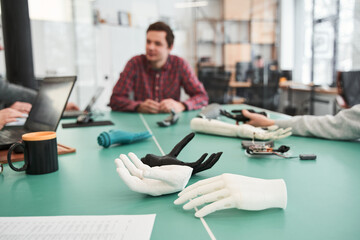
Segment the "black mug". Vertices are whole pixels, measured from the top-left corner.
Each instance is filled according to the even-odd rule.
[[[10,148],[7,155],[8,163],[11,169],[15,171],[26,171],[27,174],[44,174],[54,172],[58,170],[58,157],[56,136],[56,132],[34,132],[22,135],[22,142],[18,142],[13,144]],[[24,150],[24,165],[20,168],[16,168],[12,163],[11,159],[11,155],[14,149],[20,145]]]

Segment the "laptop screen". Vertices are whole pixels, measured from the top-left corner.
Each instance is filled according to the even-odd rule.
[[[93,106],[101,94],[104,89],[104,87],[98,87],[94,95],[91,99],[89,103],[86,107],[84,111],[89,112],[91,112]]]
[[[38,94],[33,104],[27,120],[25,124],[25,128],[29,130],[36,131],[56,131],[59,122],[62,114],[66,106],[67,102],[76,80],[75,76],[70,77],[53,77],[45,78],[42,83]]]

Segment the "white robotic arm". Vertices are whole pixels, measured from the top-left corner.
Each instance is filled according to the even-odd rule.
[[[246,124],[236,125],[228,123],[213,119],[193,118],[190,124],[192,130],[198,132],[217,135],[232,137],[246,138],[262,140],[267,140],[271,139],[274,140],[283,138],[287,137],[291,135],[291,128],[282,129],[276,126],[272,126],[265,129],[256,127]]]

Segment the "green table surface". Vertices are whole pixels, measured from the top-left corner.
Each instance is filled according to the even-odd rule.
[[[191,178],[188,184],[224,173],[230,173],[267,179],[283,178],[286,182],[288,194],[288,204],[286,209],[270,209],[262,211],[247,211],[235,209],[223,210],[209,215],[203,218],[216,239],[360,239],[360,142],[337,141],[293,136],[275,142],[276,146],[289,145],[293,155],[312,153],[317,155],[317,161],[302,161],[298,159],[268,158],[248,158],[241,147],[241,139],[199,134],[194,138],[181,153],[178,158],[184,161],[195,161],[204,153],[224,152],[220,160],[214,167]],[[14,172],[6,165],[0,177],[0,216],[48,216],[71,215],[110,215],[157,214],[151,239],[210,239],[210,236],[200,219],[194,217],[194,210],[184,211],[181,206],[174,205],[173,201],[177,198],[177,194],[153,197],[131,191],[122,181],[116,171],[114,160],[121,153],[135,152],[140,158],[148,153],[162,154],[152,138],[132,144],[113,146],[105,150],[97,144],[97,137],[101,132],[116,129],[132,132],[146,131],[145,120],[164,152],[168,153],[172,147],[191,131],[189,122],[199,111],[183,112],[177,125],[165,128],[158,127],[156,122],[165,118],[167,114],[152,115],[148,114],[108,112],[96,120],[112,120],[115,126],[106,126],[63,129],[60,124],[57,131],[58,142],[76,148],[76,153],[59,156],[59,171],[42,175],[27,175],[23,172]],[[246,105],[226,105],[226,110],[248,108]],[[287,116],[270,111],[270,118],[283,118]],[[71,122],[75,120],[62,120],[61,123]],[[221,119],[231,123],[231,119]]]

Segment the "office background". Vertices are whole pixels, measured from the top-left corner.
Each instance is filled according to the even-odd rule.
[[[105,90],[95,106],[99,109],[106,108],[112,89],[127,61],[134,55],[144,53],[145,45],[146,29],[150,23],[160,20],[166,22],[173,28],[176,37],[173,53],[187,59],[197,72],[201,62],[224,67],[235,73],[234,61],[253,62],[257,55],[262,55],[265,65],[274,60],[278,61],[279,69],[292,72],[291,80],[305,84],[312,83],[323,86],[334,86],[335,71],[348,71],[360,69],[359,52],[360,47],[359,32],[355,29],[359,22],[360,0],[333,0],[329,1],[317,0],[284,1],[278,0],[211,0],[205,1],[151,0],[116,1],[112,0],[28,0],[35,77],[39,79],[49,76],[78,75],[78,82],[70,100],[76,103],[83,109],[98,86],[104,86]],[[333,113],[334,95],[325,94],[316,97],[325,100],[316,102],[314,114],[319,115]],[[308,103],[304,102],[302,93],[294,93],[292,105],[303,105],[296,114],[303,114],[309,111]],[[280,93],[277,110],[282,111],[290,103],[285,91]],[[0,41],[2,48],[0,52],[0,74],[6,78],[2,31]],[[264,28],[259,36],[264,42],[256,42],[256,25]],[[235,56],[227,56],[229,50],[235,49]],[[245,60],[241,59],[243,52],[248,52]],[[235,94],[242,98],[242,92]]]

